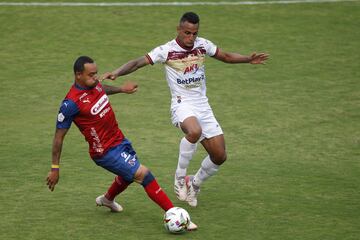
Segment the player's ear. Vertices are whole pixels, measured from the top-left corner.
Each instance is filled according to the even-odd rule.
[[[82,72],[78,71],[76,73],[75,71],[75,76],[78,80],[81,76]]]

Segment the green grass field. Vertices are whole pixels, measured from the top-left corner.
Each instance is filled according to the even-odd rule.
[[[360,53],[360,1],[351,2],[278,5],[113,7],[42,7],[0,6],[0,70],[0,188],[0,239],[75,240],[183,239],[280,240],[353,240],[360,239]],[[72,64],[79,55],[89,55],[96,60],[100,73],[112,70],[131,59],[139,57],[176,36],[176,26],[182,13],[189,10],[197,12],[201,18],[200,36],[210,39],[223,50],[249,54],[254,51],[271,53],[271,58],[265,66],[229,65],[207,58],[207,79],[208,95],[214,111],[224,131],[227,145],[228,159],[217,175],[203,185],[198,208],[190,208],[185,203],[177,201],[173,191],[173,176],[177,160],[178,144],[182,134],[170,124],[168,89],[161,64],[145,68],[133,74],[119,79],[114,84],[127,80],[138,81],[140,88],[135,95],[111,95],[111,100],[121,128],[134,145],[142,162],[150,168],[175,205],[186,208],[199,226],[198,231],[178,236],[167,234],[162,225],[162,210],[148,199],[141,186],[133,184],[117,199],[125,209],[121,214],[111,214],[108,209],[95,207],[95,198],[106,190],[113,179],[113,175],[96,166],[88,156],[86,143],[74,124],[66,137],[62,156],[60,181],[53,193],[46,188],[45,179],[51,163],[51,147],[58,107],[73,82]],[[205,152],[200,147],[188,171],[193,174],[198,168]],[[100,2],[95,0],[83,2]]]

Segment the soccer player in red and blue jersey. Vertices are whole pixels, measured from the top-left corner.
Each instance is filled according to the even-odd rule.
[[[105,206],[109,208],[114,212],[119,212],[123,210],[120,204],[114,201],[115,197],[127,188],[134,181],[142,185],[148,196],[165,211],[173,207],[173,204],[166,194],[161,188],[148,168],[140,163],[130,141],[125,138],[117,123],[114,113],[109,101],[108,95],[119,93],[125,93],[130,94],[137,91],[137,84],[129,82],[118,87],[103,85],[99,82],[97,73],[97,67],[94,61],[90,57],[82,56],[75,61],[74,66],[75,81],[62,103],[58,115],[52,150],[52,166],[47,178],[47,185],[52,192],[59,180],[59,168],[61,152],[64,138],[73,121],[84,136],[89,145],[89,154],[96,164],[113,173],[117,176],[106,193],[96,198],[96,204],[100,206]],[[191,223],[187,230],[193,230],[197,228],[196,224]]]

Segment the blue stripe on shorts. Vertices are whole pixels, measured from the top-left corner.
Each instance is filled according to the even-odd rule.
[[[128,182],[132,182],[135,174],[141,163],[138,161],[136,153],[132,146],[130,140],[124,139],[120,144],[114,147],[110,148],[104,156],[100,158],[94,160],[97,165],[102,167],[107,170],[117,175],[120,175],[124,180]]]

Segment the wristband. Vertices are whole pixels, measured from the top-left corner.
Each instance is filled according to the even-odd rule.
[[[60,169],[59,165],[52,164],[51,166],[51,170],[55,171],[59,171],[59,167]]]

